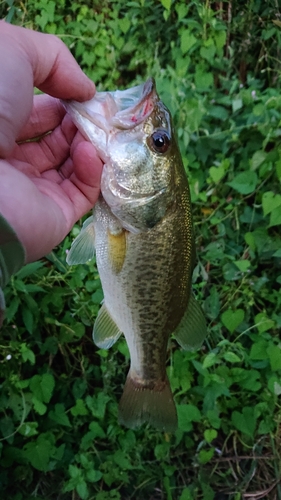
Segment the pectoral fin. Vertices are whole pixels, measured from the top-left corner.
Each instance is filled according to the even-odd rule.
[[[71,248],[67,256],[66,260],[69,265],[83,264],[90,260],[94,257],[95,251],[95,234],[93,222],[93,215],[85,221],[79,234],[72,243]]]
[[[181,321],[174,332],[174,335],[177,341],[183,349],[188,350],[194,350],[200,347],[207,334],[207,330],[205,318],[201,308],[192,293],[189,300],[188,306],[183,317]]]
[[[109,258],[113,272],[117,274],[121,271],[123,266],[126,254],[126,231],[122,228],[117,232],[112,232],[109,228],[108,233],[108,250]]]
[[[96,345],[100,348],[105,349],[109,349],[118,339],[122,333],[113,320],[110,315],[104,303],[99,311],[99,312],[93,328],[93,339]]]

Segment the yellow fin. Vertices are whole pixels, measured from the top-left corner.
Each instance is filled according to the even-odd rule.
[[[111,317],[104,303],[99,311],[99,312],[93,328],[93,339],[96,345],[100,348],[105,349],[109,349],[118,339],[122,333],[117,326]]]
[[[201,308],[199,304],[191,293],[187,308],[183,317],[181,321],[174,332],[174,335],[177,341],[184,350],[195,350],[199,348],[204,340],[207,334],[207,330],[206,321]]]
[[[121,271],[123,266],[126,254],[126,232],[122,227],[119,231],[114,234],[108,229],[108,248],[109,258],[113,272],[117,275]]]

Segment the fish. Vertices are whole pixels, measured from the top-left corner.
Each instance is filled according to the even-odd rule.
[[[119,406],[119,424],[134,429],[147,422],[160,431],[174,432],[178,425],[177,413],[166,369],[166,362],[168,343],[172,333],[183,350],[194,350],[199,348],[206,336],[207,330],[204,314],[192,291],[192,275],[196,257],[189,185],[178,146],[170,112],[158,95],[154,79],[150,78],[145,83],[128,89],[109,92],[97,92],[92,100],[85,102],[63,101],[65,108],[84,137],[94,145],[104,164],[101,179],[101,194],[93,210],[93,215],[84,223],[80,234],[73,242],[66,261],[71,265],[84,263],[96,256],[96,262],[104,294],[104,299],[93,327],[93,340],[99,348],[108,349],[124,334],[130,353],[130,365]]]

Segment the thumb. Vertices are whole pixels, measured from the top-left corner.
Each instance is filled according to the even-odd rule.
[[[4,158],[11,154],[17,137],[29,118],[32,109],[33,97],[33,87],[36,86],[41,90],[57,98],[70,99],[81,101],[91,99],[95,92],[95,86],[83,72],[63,42],[55,36],[40,33],[8,24],[0,20],[0,66],[1,70],[0,85],[0,157]]]

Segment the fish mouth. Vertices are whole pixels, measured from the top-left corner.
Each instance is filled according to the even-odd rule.
[[[119,131],[128,131],[132,130],[135,138],[142,133],[139,126],[151,115],[159,98],[157,94],[155,80],[150,77],[145,83],[125,90],[118,90],[110,92],[97,92],[93,99],[82,103],[75,101],[62,101],[77,127],[85,138],[94,144],[98,153],[104,164],[101,181],[101,191],[104,198],[109,205],[128,204],[133,207],[152,202],[161,195],[163,191],[148,190],[142,193],[136,192],[124,182],[117,180],[115,171],[116,166],[111,160],[108,145],[115,133]]]
[[[153,78],[149,78],[145,83],[125,90],[119,90],[111,92],[97,92],[93,99],[82,103],[73,101],[62,101],[67,111],[73,116],[78,114],[84,119],[89,121],[92,125],[101,129],[108,135],[114,129],[132,129],[144,121],[153,111],[155,99],[157,95],[155,82]]]

